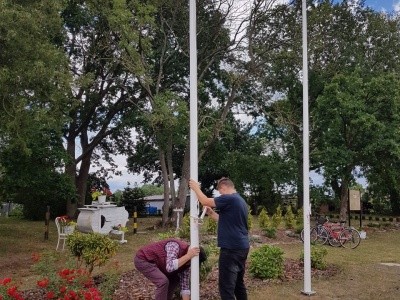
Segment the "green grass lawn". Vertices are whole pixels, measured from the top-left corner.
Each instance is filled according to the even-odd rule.
[[[395,263],[400,264],[400,230],[382,229],[367,230],[367,238],[355,249],[334,248],[327,245],[328,254],[326,258],[328,264],[333,264],[339,267],[340,273],[330,278],[312,278],[311,285],[316,294],[311,298],[316,299],[400,299],[400,266],[384,266],[380,263]],[[52,220],[50,224],[49,240],[44,240],[45,222],[35,222],[10,218],[0,217],[0,278],[11,277],[20,284],[22,289],[34,287],[38,277],[32,269],[33,262],[31,258],[32,253],[51,253],[57,258],[57,262],[61,268],[74,261],[68,250],[55,252],[57,237],[56,226]],[[122,273],[133,269],[132,258],[137,249],[143,245],[158,239],[158,233],[166,231],[161,229],[150,229],[158,222],[160,218],[138,218],[138,234],[133,234],[132,219],[128,224],[131,230],[126,233],[127,243],[120,246],[116,255],[105,266],[95,269],[94,274],[112,272]],[[266,282],[264,287],[249,291],[249,299],[304,299],[309,297],[302,294],[305,282],[301,281],[277,283]],[[284,251],[286,258],[299,259],[304,244],[300,243],[290,244],[278,244]],[[255,219],[252,224],[257,227]]]

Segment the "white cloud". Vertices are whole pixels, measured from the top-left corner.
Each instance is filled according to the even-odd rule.
[[[110,186],[111,191],[114,192],[117,190],[122,190],[126,187],[128,186],[128,182],[130,183],[130,187],[134,187],[136,185],[141,186],[144,179],[145,178],[141,175],[133,174],[128,173],[128,169],[126,167],[126,161],[127,157],[122,155],[118,155],[114,157],[115,162],[118,166],[117,171],[121,171],[122,175],[117,175],[119,176],[113,175],[113,178],[107,180],[107,182]]]
[[[393,8],[394,12],[398,13],[399,11],[400,13],[400,1],[398,1],[398,2],[393,4]]]

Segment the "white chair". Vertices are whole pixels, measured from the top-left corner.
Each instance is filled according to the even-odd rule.
[[[65,242],[67,238],[67,237],[71,232],[66,232],[65,230],[66,226],[61,226],[60,221],[61,218],[60,217],[56,217],[55,219],[55,223],[57,227],[58,235],[58,243],[57,241],[56,251],[57,251],[60,245],[60,241],[62,240],[63,241],[62,250],[64,250],[65,246]]]

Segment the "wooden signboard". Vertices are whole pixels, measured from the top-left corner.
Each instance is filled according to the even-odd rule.
[[[360,211],[361,209],[361,194],[359,190],[349,190],[349,207],[350,211]]]

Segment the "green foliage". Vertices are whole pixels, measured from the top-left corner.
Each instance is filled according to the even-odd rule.
[[[16,203],[13,207],[13,208],[9,215],[10,217],[19,218],[21,218],[20,219],[24,217],[24,209],[23,205],[17,204]]]
[[[274,279],[278,278],[283,275],[284,269],[284,265],[283,250],[277,247],[268,245],[264,245],[259,248],[253,251],[250,255],[250,259],[249,270],[251,274],[255,277],[263,279]]]
[[[302,223],[304,223],[304,219],[303,212],[304,212],[303,208],[301,208],[297,210],[296,217],[296,225],[299,225],[297,226],[303,228],[304,224]]]
[[[43,276],[47,276],[48,274],[55,273],[56,271],[55,263],[57,260],[56,256],[55,256],[54,252],[53,252],[48,251],[44,252],[40,255],[36,253],[32,253],[32,260],[35,262],[32,267],[33,271],[37,274]]]
[[[132,188],[127,187],[129,188],[125,188],[122,194],[121,199],[121,204],[126,207],[125,208],[128,212],[130,216],[133,216],[135,206],[136,206],[138,215],[146,215],[146,203],[144,199],[145,195],[142,189],[138,187]]]
[[[248,229],[249,231],[252,229],[253,223],[252,225],[252,220],[251,209],[249,205],[247,205],[248,211],[247,224],[248,222]]]
[[[188,212],[187,215],[186,213],[182,219],[182,223],[180,227],[178,232],[178,236],[183,239],[190,239],[190,215]]]
[[[259,215],[258,218],[259,227],[262,229],[269,227],[271,224],[271,222],[266,209],[263,207],[261,210]]]
[[[109,272],[104,274],[102,278],[102,282],[98,285],[98,289],[100,290],[102,299],[106,300],[108,299],[112,299],[113,295],[115,291],[118,287],[120,281],[120,277],[121,277],[118,273],[114,272]]]
[[[323,270],[327,268],[327,264],[325,260],[325,258],[328,252],[326,248],[321,245],[311,245],[311,254],[310,252],[311,258],[311,266],[316,269]],[[302,261],[304,261],[304,251],[302,251],[300,259]]]
[[[291,205],[288,205],[286,211],[286,213],[284,217],[286,228],[287,228],[291,229],[295,227],[296,219],[296,218],[292,210]]]
[[[263,230],[265,234],[268,238],[274,238],[272,239],[276,238],[276,234],[277,230],[275,227],[266,227],[264,228],[263,229]]]
[[[116,241],[114,241],[109,237],[105,235],[97,233],[93,233],[85,234],[75,231],[74,233],[69,235],[67,239],[67,244],[72,254],[76,257],[77,261],[77,265],[80,266],[84,262],[90,274],[92,272],[95,266],[101,266],[105,264],[109,259],[115,255],[118,245]]]
[[[213,255],[215,256],[216,251],[218,251],[218,249],[215,243],[216,242],[202,246],[207,256],[207,260],[200,264],[200,280],[203,281],[207,278],[208,274],[212,271],[214,264]]]
[[[158,234],[158,239],[161,240],[169,238],[174,238],[178,237],[178,234],[173,230],[169,230],[167,231],[158,233],[157,236]]]
[[[217,233],[217,222],[213,219],[208,217],[205,221],[205,224],[204,224],[206,232],[211,235],[216,235]]]
[[[144,185],[140,187],[144,195],[144,196],[161,195],[163,194],[164,190],[163,186],[154,185],[148,184],[144,184]]]
[[[275,213],[273,214],[271,222],[273,227],[278,228],[280,224],[281,224],[283,219],[281,206],[279,204],[278,206]]]

